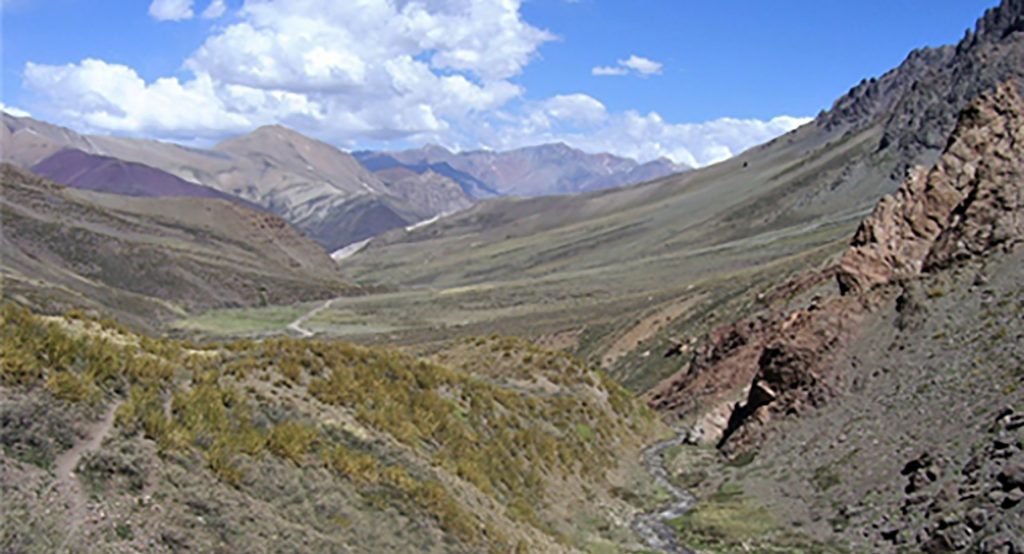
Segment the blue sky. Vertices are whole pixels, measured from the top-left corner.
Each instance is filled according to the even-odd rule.
[[[824,108],[863,77],[878,75],[898,64],[913,47],[954,43],[995,0],[869,1],[846,3],[801,0],[696,2],[690,1],[531,0],[523,3],[498,0],[434,0],[424,4],[363,0],[348,2],[226,0],[224,13],[206,12],[211,0],[73,0],[3,0],[3,104],[79,130],[208,143],[262,124],[280,122],[345,147],[396,148],[434,141],[456,148],[511,147],[558,139],[588,150],[607,150],[644,159],[664,155],[692,165],[708,164],[792,128]],[[615,75],[593,75],[598,66]]]

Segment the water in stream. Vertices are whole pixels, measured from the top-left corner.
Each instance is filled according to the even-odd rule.
[[[668,449],[682,444],[685,437],[681,434],[675,438],[659,442],[645,449],[642,455],[642,462],[645,468],[654,478],[656,484],[668,492],[671,498],[669,502],[649,512],[638,514],[632,522],[632,528],[643,540],[648,547],[658,552],[670,554],[696,554],[693,550],[679,542],[675,530],[667,522],[685,514],[693,507],[695,500],[691,494],[671,481],[666,465],[665,453]]]

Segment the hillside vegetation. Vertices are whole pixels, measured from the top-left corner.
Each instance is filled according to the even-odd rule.
[[[277,339],[196,346],[136,335],[114,324],[94,321],[73,312],[66,317],[41,317],[10,304],[3,306],[0,341],[3,351],[0,426],[3,466],[3,551],[47,552],[64,545],[91,544],[90,551],[185,551],[570,551],[601,545],[610,551],[635,541],[628,531],[629,518],[646,488],[635,466],[639,448],[656,434],[658,425],[624,390],[565,355],[544,351],[518,341],[482,338],[464,341],[429,361],[388,349],[366,348],[335,341]],[[98,438],[90,434],[103,425],[101,413],[114,412],[113,426]],[[66,476],[59,469],[70,451],[82,455]],[[77,478],[86,490],[70,495]],[[79,451],[91,439],[96,449]]]
[[[211,308],[267,305],[329,297],[355,290],[341,276],[332,260],[319,246],[276,216],[223,200],[206,198],[138,198],[76,190],[56,184],[4,163],[0,171],[3,193],[0,202],[3,231],[0,243],[4,297],[22,302],[40,311],[58,312],[73,306],[115,315],[136,328],[155,329],[168,319]]]

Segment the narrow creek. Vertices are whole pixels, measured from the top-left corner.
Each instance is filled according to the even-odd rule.
[[[666,467],[666,451],[671,448],[683,444],[685,436],[681,434],[674,438],[656,443],[643,450],[642,463],[646,471],[653,476],[656,484],[666,490],[671,498],[670,501],[652,511],[638,514],[632,521],[631,527],[643,540],[647,547],[659,552],[670,554],[696,554],[695,551],[680,543],[675,531],[668,521],[682,516],[692,509],[695,503],[694,497],[687,491],[673,483]]]

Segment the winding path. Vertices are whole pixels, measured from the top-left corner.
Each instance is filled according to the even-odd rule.
[[[673,483],[666,468],[665,454],[667,449],[681,445],[684,441],[685,436],[681,434],[674,438],[656,443],[645,449],[642,455],[642,465],[654,478],[656,484],[664,488],[671,497],[670,501],[652,511],[638,514],[632,522],[631,527],[641,537],[648,547],[656,551],[668,554],[697,554],[693,550],[679,542],[675,531],[667,521],[680,517],[690,511],[696,501],[690,493]]]
[[[287,325],[286,329],[290,330],[305,338],[311,337],[316,334],[302,326],[310,319],[322,311],[330,307],[339,298],[333,298],[323,302],[301,316]]]
[[[68,450],[60,454],[54,461],[55,480],[53,486],[60,498],[67,503],[68,514],[65,540],[60,550],[64,550],[75,536],[79,527],[88,517],[88,498],[81,483],[73,471],[85,455],[98,449],[113,428],[117,408],[121,405],[121,401],[112,403],[100,420],[92,424],[86,429],[84,438]]]

